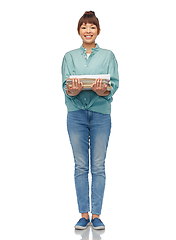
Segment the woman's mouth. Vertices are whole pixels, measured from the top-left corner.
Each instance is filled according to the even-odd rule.
[[[92,38],[94,36],[92,35],[86,35],[84,36],[87,40]]]

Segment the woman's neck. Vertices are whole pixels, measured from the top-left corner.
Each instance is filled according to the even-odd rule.
[[[88,44],[84,42],[83,43],[83,47],[87,49],[87,52],[85,53],[91,54],[92,48],[95,48],[96,46],[95,42]]]

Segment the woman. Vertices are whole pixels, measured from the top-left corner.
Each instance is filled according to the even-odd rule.
[[[105,185],[105,159],[111,128],[111,107],[112,97],[118,88],[119,84],[118,67],[116,59],[113,53],[109,50],[101,49],[95,41],[100,32],[100,28],[99,21],[94,12],[90,11],[85,13],[80,19],[78,25],[78,32],[83,41],[83,45],[79,49],[73,50],[65,54],[62,66],[63,90],[65,94],[65,102],[68,110],[67,123],[68,132],[73,152],[75,164],[75,184],[79,211],[82,217],[75,226],[76,229],[84,229],[92,223],[94,229],[104,229],[105,227],[100,218],[103,200]],[[112,90],[107,92],[107,85],[102,83],[102,79],[96,79],[92,85],[91,90],[87,91],[83,90],[83,83],[77,78],[72,79],[72,86],[68,85],[67,80],[70,75],[99,75],[102,74],[110,74]],[[89,154],[90,156],[90,161],[92,181],[91,192],[91,207],[92,219],[90,224],[89,213],[90,209],[89,192],[89,183],[88,179],[89,167]]]

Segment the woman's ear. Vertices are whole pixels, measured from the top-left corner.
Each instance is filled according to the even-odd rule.
[[[98,36],[100,34],[101,30],[100,28],[99,31]]]

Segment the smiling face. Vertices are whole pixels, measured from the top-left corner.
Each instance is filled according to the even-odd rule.
[[[83,23],[80,28],[79,33],[79,34],[81,37],[84,43],[89,44],[95,43],[95,41],[97,37],[99,34],[97,28],[97,26],[93,24],[89,23],[85,24],[86,23]]]

